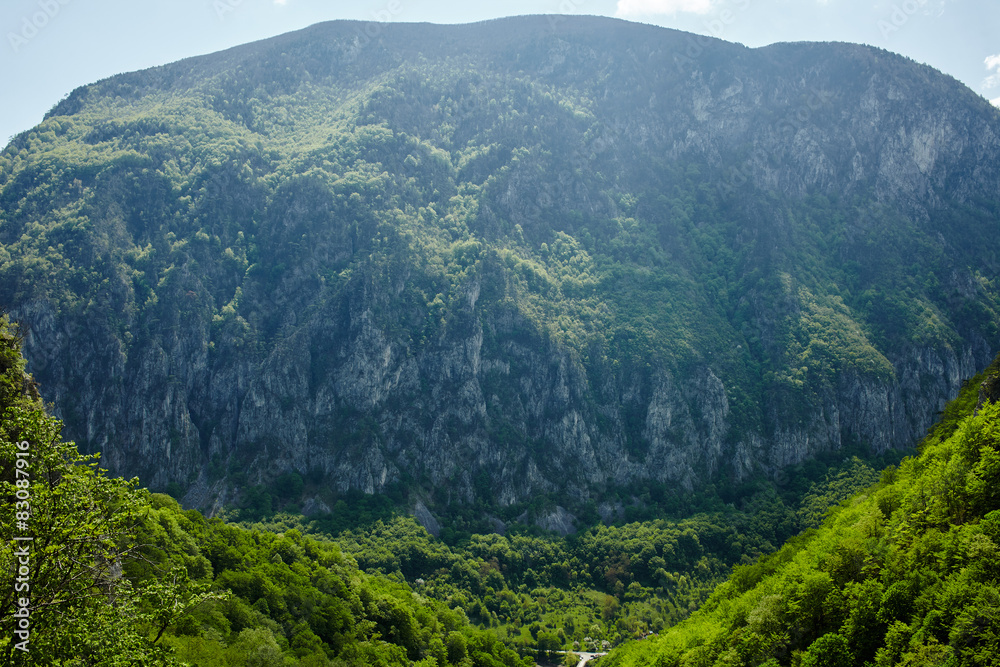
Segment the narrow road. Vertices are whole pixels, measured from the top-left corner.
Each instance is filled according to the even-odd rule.
[[[565,654],[572,653],[580,657],[580,659],[576,667],[585,667],[588,663],[588,662],[594,658],[607,655],[607,652],[596,652],[592,653],[577,651],[556,650],[551,652],[554,653],[565,655]]]
[[[577,667],[585,667],[590,660],[596,657],[606,655],[606,652],[596,653],[592,653],[580,652],[574,651],[574,653],[580,657],[580,661],[577,663]]]

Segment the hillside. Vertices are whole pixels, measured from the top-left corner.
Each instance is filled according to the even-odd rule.
[[[16,329],[0,317],[0,496],[4,509],[0,517],[0,624],[0,656],[10,666],[88,665],[106,667],[193,665],[246,666],[422,666],[528,667],[526,662],[491,634],[472,628],[463,613],[437,601],[425,599],[402,582],[365,575],[336,545],[289,531],[281,534],[244,530],[181,508],[174,499],[137,488],[136,482],[107,477],[94,460],[60,438],[60,423],[46,414],[33,381],[25,373]]]
[[[1000,651],[1000,572],[997,553],[1000,535],[1000,357],[982,376],[969,383],[923,442],[920,454],[884,471],[880,482],[844,503],[819,530],[808,531],[758,563],[739,567],[692,618],[658,637],[627,645],[599,662],[602,667],[641,665],[790,665],[814,666],[891,665],[996,665]]]
[[[207,510],[247,502],[325,512],[350,491],[387,494],[401,504],[422,502],[438,513],[473,505],[512,521],[530,501],[547,505],[540,522],[563,530],[592,503],[605,514],[619,501],[772,474],[823,453],[851,448],[873,455],[917,442],[945,401],[1000,351],[1000,197],[1000,112],[951,78],[888,52],[849,44],[779,44],[755,50],[687,34],[604,18],[523,17],[463,26],[391,24],[367,40],[359,23],[334,22],[207,56],[113,77],[76,90],[0,153],[0,305],[26,325],[25,356],[70,436],[111,470]]]

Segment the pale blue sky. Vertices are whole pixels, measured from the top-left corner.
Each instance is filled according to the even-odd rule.
[[[222,49],[333,19],[386,20],[409,22],[463,23],[519,14],[591,14],[613,16],[714,36],[756,47],[779,41],[850,41],[883,47],[945,71],[1000,106],[1000,3],[996,0],[524,0],[472,3],[438,0],[357,0],[352,2],[307,0],[1,0],[0,5],[0,143],[5,145],[12,135],[36,125],[48,109],[74,88],[120,72],[140,69]]]

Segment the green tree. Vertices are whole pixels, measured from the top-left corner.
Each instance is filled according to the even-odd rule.
[[[802,659],[802,667],[850,667],[854,664],[852,655],[846,638],[836,633],[829,633],[814,641]]]
[[[6,317],[0,318],[0,508],[0,626],[0,652],[6,664],[124,665],[172,663],[167,653],[146,632],[156,626],[155,640],[186,606],[191,598],[179,593],[179,580],[139,588],[122,575],[123,564],[136,554],[134,530],[144,503],[134,480],[109,479],[97,466],[97,456],[80,455],[73,443],[60,441],[61,422],[47,415],[32,381],[25,373],[18,334]]]
[[[460,632],[454,631],[447,636],[445,642],[447,653],[448,661],[454,664],[458,664],[467,656],[467,642],[465,637]]]

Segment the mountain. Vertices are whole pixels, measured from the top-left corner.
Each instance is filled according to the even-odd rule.
[[[922,444],[920,454],[882,472],[881,482],[848,500],[829,517],[823,526],[789,541],[780,551],[756,563],[738,567],[694,617],[652,640],[631,643],[601,662],[602,666],[728,664],[775,666],[801,663],[804,667],[867,665],[994,665],[1000,648],[1000,575],[997,554],[1000,532],[999,487],[1000,477],[1000,358],[981,376],[969,383]]]
[[[948,76],[883,50],[848,44],[779,44],[757,49],[651,26],[595,17],[522,17],[469,25],[328,23],[226,51],[108,79],[77,89],[0,153],[0,304],[24,325],[28,365],[81,450],[103,452],[102,465],[208,510],[230,503],[302,502],[308,511],[323,511],[351,489],[424,504],[437,511],[470,504],[516,515],[530,501],[550,504],[545,524],[564,531],[586,506],[613,513],[615,500],[769,475],[821,453],[849,449],[876,454],[917,442],[945,402],[1000,350],[1000,111]]]

